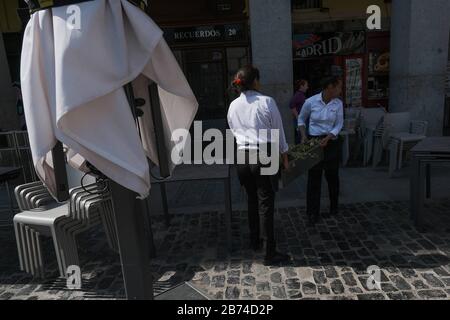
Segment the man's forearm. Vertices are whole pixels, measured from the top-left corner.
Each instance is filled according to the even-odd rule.
[[[306,134],[306,130],[305,126],[301,125],[303,126],[299,126],[299,130],[301,134],[302,138],[306,138],[307,137]]]

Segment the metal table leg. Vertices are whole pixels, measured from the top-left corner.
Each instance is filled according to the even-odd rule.
[[[165,183],[161,183],[160,185],[160,189],[162,201],[163,208],[165,221],[166,227],[169,228],[170,226],[170,216],[169,212],[168,207],[167,193]]]
[[[126,294],[128,300],[150,300],[154,299],[152,277],[150,267],[150,262],[148,240],[145,233],[145,221],[143,215],[142,206],[135,193],[111,181],[111,189],[113,197],[115,222],[117,232],[119,249],[125,286]]]
[[[417,226],[418,206],[418,201],[419,193],[418,186],[420,182],[419,179],[420,162],[418,158],[413,153],[412,160],[412,164],[410,176],[410,204],[411,218]]]
[[[431,164],[427,163],[429,164],[426,164],[426,198],[429,199],[431,198]]]
[[[231,226],[232,220],[232,215],[231,194],[231,186],[230,177],[226,178],[228,179],[224,179],[225,203],[225,218],[227,237],[227,241],[228,251],[231,252],[232,246],[232,230]]]
[[[10,211],[10,212],[13,216],[14,212],[13,201],[11,194],[8,180],[5,181],[5,186],[6,188],[9,201]]]
[[[425,182],[425,166],[420,160],[419,164],[418,181],[419,179],[418,188],[418,208],[417,223],[417,227],[421,229],[423,229],[424,225],[424,214]]]

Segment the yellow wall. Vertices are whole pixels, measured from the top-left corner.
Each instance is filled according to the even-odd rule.
[[[18,0],[0,0],[0,31],[4,33],[11,32],[21,32],[21,22],[17,13],[18,4]]]
[[[317,9],[303,10],[294,10],[293,17],[294,23],[307,23],[329,21],[360,19],[364,19],[367,17],[366,10],[371,5],[379,5],[381,9],[383,18],[386,18],[390,16],[391,9],[391,5],[384,2],[384,0],[323,0],[323,8],[329,8],[329,12],[321,12]]]

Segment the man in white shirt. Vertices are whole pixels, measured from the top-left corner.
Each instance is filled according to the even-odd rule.
[[[290,260],[290,256],[277,252],[274,233],[274,209],[275,193],[277,189],[277,175],[279,168],[279,154],[281,154],[285,169],[289,167],[287,155],[288,147],[286,140],[280,113],[274,99],[263,95],[259,91],[259,70],[251,66],[246,66],[238,72],[233,83],[234,88],[241,93],[239,97],[231,103],[228,114],[228,123],[236,139],[238,147],[238,161],[240,154],[246,163],[238,163],[238,174],[240,182],[245,188],[248,195],[248,216],[252,249],[256,251],[261,248],[260,225],[260,216],[263,217],[263,231],[265,235],[265,244],[266,254],[265,263],[269,265]],[[275,157],[277,161],[271,161],[267,164],[263,163],[261,156],[263,148],[270,149],[270,160]],[[276,169],[271,175],[264,174],[264,169],[276,163]]]
[[[320,213],[320,205],[322,174],[324,170],[328,185],[330,202],[330,215],[336,215],[338,211],[339,185],[339,143],[338,138],[344,124],[344,118],[343,103],[339,98],[342,92],[342,80],[337,77],[331,77],[323,80],[323,91],[319,94],[312,97],[306,101],[303,107],[298,121],[299,129],[301,133],[303,143],[307,142],[308,138],[317,138],[321,140],[321,145],[324,150],[324,160],[309,171],[308,178],[307,205],[307,212],[309,220],[313,224],[317,223]],[[309,119],[309,131],[307,136],[306,132],[306,125]]]

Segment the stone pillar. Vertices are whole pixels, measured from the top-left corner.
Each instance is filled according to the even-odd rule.
[[[16,102],[16,98],[14,90],[12,87],[10,72],[5,48],[3,39],[3,35],[0,31],[0,129],[7,130],[14,130],[18,128],[18,118],[17,113],[15,108]]]
[[[450,10],[450,0],[393,0],[392,7],[391,42],[390,106],[391,112],[411,111],[414,119],[429,121],[429,136],[440,136],[443,132],[443,126],[445,95],[445,78],[448,56],[450,24],[448,14]]]
[[[289,143],[294,142],[294,132],[289,104],[293,94],[293,66],[292,43],[292,23],[291,0],[250,0],[249,4],[252,50],[252,63],[261,70],[261,74],[262,92],[275,98],[280,110],[283,120],[286,135]]]

